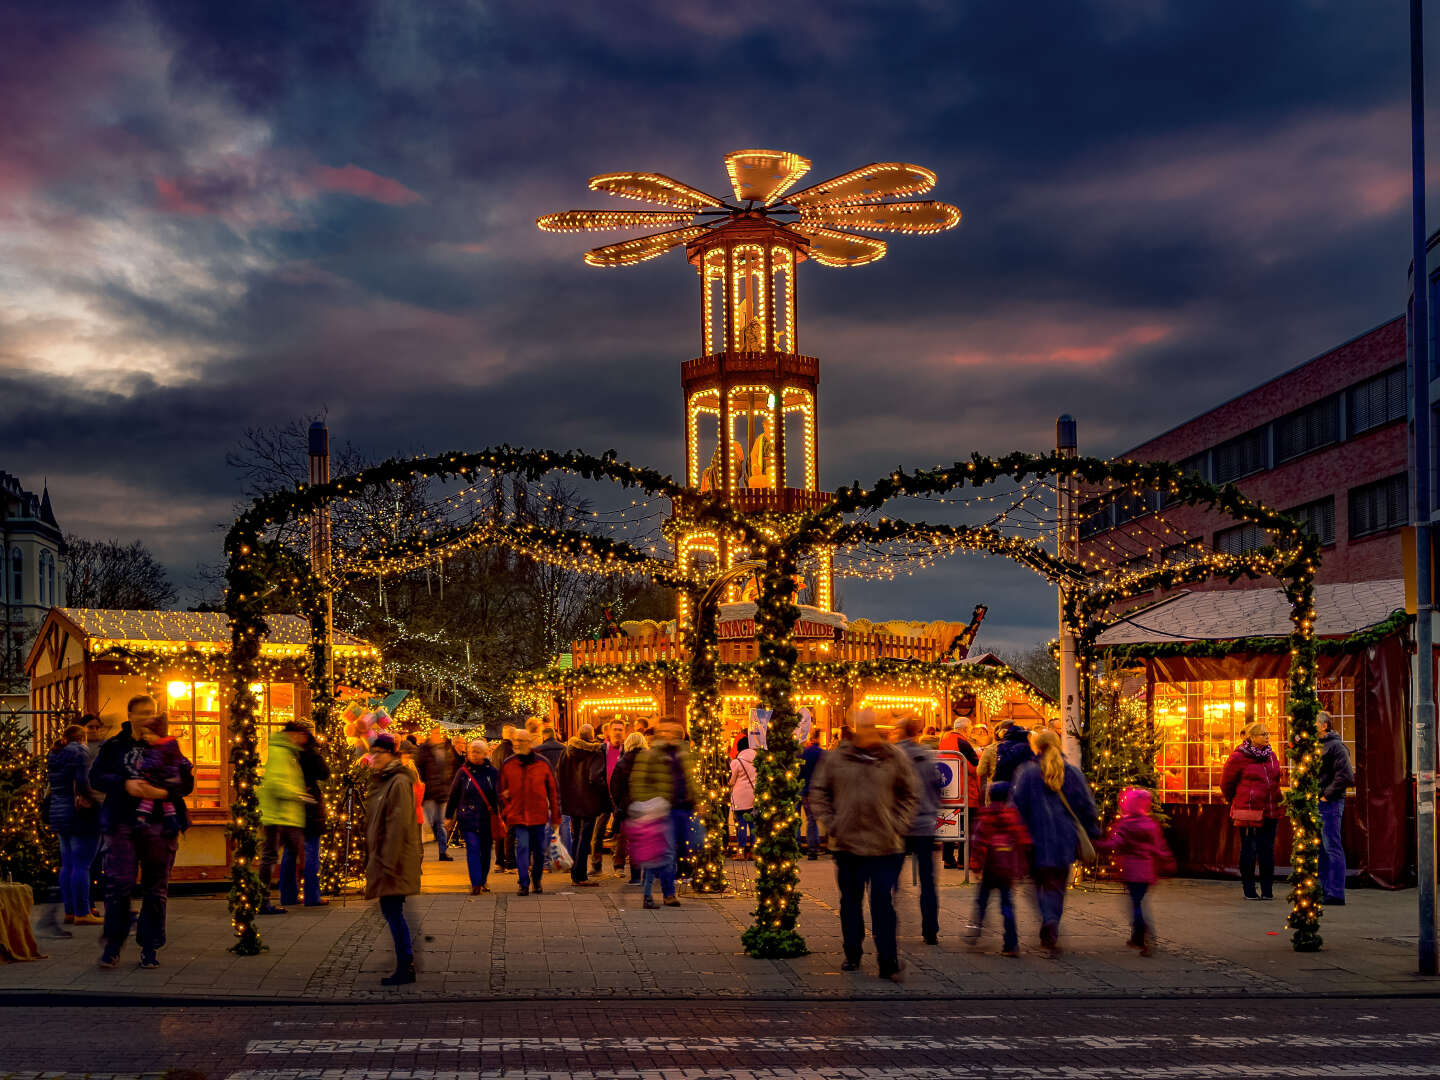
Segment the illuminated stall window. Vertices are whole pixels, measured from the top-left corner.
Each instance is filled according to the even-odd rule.
[[[221,807],[221,757],[222,709],[219,682],[194,682],[182,679],[167,681],[165,698],[170,734],[178,740],[181,751],[194,765],[195,788],[187,803],[196,809],[217,809]]]
[[[250,686],[259,701],[256,716],[257,747],[259,752],[260,768],[262,775],[271,737],[282,729],[285,724],[295,719],[295,686],[290,683],[257,683]]]

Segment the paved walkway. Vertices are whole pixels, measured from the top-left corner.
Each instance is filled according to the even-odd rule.
[[[959,872],[941,872],[941,946],[927,947],[919,939],[917,893],[906,875],[898,902],[907,979],[901,986],[876,979],[870,950],[862,973],[842,973],[834,877],[828,861],[802,863],[802,924],[812,955],[789,961],[754,960],[744,955],[738,942],[754,901],[742,894],[753,871],[748,862],[731,865],[741,895],[711,900],[683,894],[680,909],[643,910],[639,891],[609,873],[597,889],[571,889],[567,875],[549,876],[544,896],[518,897],[514,874],[491,876],[492,895],[471,898],[465,885],[463,857],[452,864],[426,859],[423,894],[408,901],[421,979],[414,987],[388,991],[377,984],[394,962],[388,934],[374,904],[351,899],[260,920],[268,950],[258,958],[232,955],[224,897],[183,897],[170,901],[168,944],[158,970],[142,971],[132,942],[116,971],[97,970],[98,927],[78,928],[70,940],[49,936],[50,908],[36,913],[38,932],[49,959],[0,966],[0,998],[49,993],[142,996],[147,999],[298,1001],[315,1002],[376,999],[739,998],[812,999],[836,998],[1199,995],[1324,995],[1440,993],[1440,982],[1415,976],[1415,891],[1352,890],[1347,907],[1328,909],[1322,927],[1327,947],[1318,954],[1295,954],[1284,926],[1286,904],[1244,901],[1237,883],[1179,880],[1161,885],[1152,905],[1161,940],[1155,956],[1143,959],[1124,946],[1129,911],[1117,885],[1070,892],[1063,928],[1064,956],[1046,960],[1033,945],[1038,926],[1028,894],[1019,903],[1023,955],[1017,960],[999,956],[998,913],[993,910],[979,949],[967,949],[962,939],[975,894]]]

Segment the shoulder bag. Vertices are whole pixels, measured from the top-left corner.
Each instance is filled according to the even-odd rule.
[[[461,770],[482,800],[489,813],[489,820],[492,840],[505,835],[505,830],[496,809],[466,765],[462,766]]]
[[[1095,866],[1098,862],[1098,856],[1092,840],[1074,812],[1064,794],[1062,789],[1056,792],[1075,826],[1079,849],[1079,859],[1085,866]]]

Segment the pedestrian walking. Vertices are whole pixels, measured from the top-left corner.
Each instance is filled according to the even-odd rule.
[[[1051,957],[1059,955],[1059,929],[1071,870],[1081,850],[1080,834],[1097,839],[1100,833],[1093,796],[1080,769],[1064,761],[1058,736],[1046,727],[1028,733],[1033,759],[1022,763],[1015,771],[1010,795],[1032,841],[1032,874],[1041,921],[1040,943]]]
[[[964,767],[968,774],[965,778],[965,789],[969,794],[969,801],[973,807],[984,801],[977,770],[979,755],[969,736],[970,720],[965,717],[957,717],[953,722],[951,731],[945,733],[940,740],[939,749],[959,753],[965,761]],[[945,841],[942,846],[942,865],[948,869],[960,869],[957,854],[962,845],[955,841]],[[965,824],[968,831],[971,822],[967,820]]]
[[[610,802],[606,772],[606,745],[596,740],[593,725],[583,724],[567,742],[556,773],[560,794],[562,813],[570,819],[572,867],[571,871],[572,884],[578,887],[597,887],[599,883],[589,880],[589,866],[592,846],[595,842],[595,828],[601,815],[609,812]]]
[[[617,822],[615,857],[614,864],[617,871],[624,870],[628,858],[629,866],[629,886],[642,886],[640,865],[630,854],[624,826],[631,801],[631,779],[638,756],[649,746],[646,737],[638,732],[632,732],[625,737],[622,754],[609,780],[613,814]]]
[[[47,755],[47,783],[49,791],[48,824],[59,840],[60,864],[58,878],[66,925],[94,925],[104,922],[91,914],[91,869],[100,842],[99,797],[89,783],[91,758],[86,751],[86,726],[71,723]]]
[[[181,754],[176,763],[175,781],[157,783],[153,771],[147,780],[147,755],[165,739],[163,722],[150,695],[138,695],[127,702],[127,718],[118,733],[101,745],[89,777],[91,787],[103,795],[100,825],[106,848],[104,867],[105,889],[104,946],[98,966],[109,969],[117,968],[120,953],[131,929],[131,902],[138,871],[142,902],[136,929],[142,968],[158,968],[157,951],[165,945],[168,886],[180,835],[189,827],[184,798],[194,789],[193,767]]]
[[[893,898],[904,856],[906,834],[912,826],[920,788],[906,754],[883,739],[868,708],[857,715],[851,737],[824,757],[811,784],[811,799],[826,830],[836,864],[845,972],[859,969],[865,932],[862,908],[868,885],[872,934],[881,978],[902,981],[903,964],[898,958],[897,923]]]
[[[1230,816],[1241,837],[1240,868],[1245,899],[1267,901],[1273,899],[1273,888],[1276,833],[1282,810],[1280,761],[1270,746],[1269,733],[1263,722],[1256,722],[1246,729],[1244,740],[1232,753],[1223,768],[1220,787],[1222,795],[1230,805]],[[1259,891],[1257,892],[1257,863]]]
[[[305,819],[303,841],[304,864],[298,875],[293,852],[288,846],[283,849],[280,861],[280,899],[282,908],[302,901],[298,878],[303,875],[303,906],[325,906],[329,902],[320,896],[320,847],[326,824],[326,813],[323,786],[330,778],[330,769],[319,749],[313,729],[308,724],[296,735],[297,757],[307,798],[303,805]]]
[[[448,852],[448,833],[444,825],[446,803],[452,788],[456,769],[459,763],[445,730],[438,726],[431,729],[416,756],[416,766],[424,786],[422,809],[423,815],[435,838],[438,861],[453,861]]]
[[[922,937],[926,944],[938,946],[939,924],[939,909],[936,879],[935,840],[940,799],[944,784],[939,772],[937,753],[919,738],[924,725],[918,716],[910,715],[903,720],[901,726],[904,737],[898,745],[907,756],[914,771],[917,785],[917,800],[913,818],[905,840],[906,855],[914,857],[919,885]]]
[[[1003,736],[997,744],[992,782],[1013,782],[1019,767],[1036,757],[1030,737],[1031,732],[1013,722],[1005,728]]]
[[[749,746],[748,736],[739,740],[736,756],[731,759],[730,802],[735,821],[735,837],[739,858],[752,859],[753,835],[750,819],[754,804],[756,772],[756,751]]]
[[[515,870],[515,837],[514,830],[506,826],[503,835],[495,837],[495,865],[497,872],[502,873]],[[513,725],[503,725],[500,740],[493,744],[491,750],[491,762],[499,775],[507,760],[514,754],[513,737],[516,730]]]
[[[367,842],[366,899],[378,899],[380,911],[390,930],[397,964],[393,973],[380,979],[383,986],[407,985],[416,982],[413,943],[404,912],[405,897],[420,892],[421,836],[416,816],[414,780],[398,754],[395,737],[384,732],[374,739],[370,752],[372,782],[366,805],[366,838]]]
[[[809,738],[801,753],[801,764],[800,777],[802,785],[802,809],[805,826],[806,853],[808,861],[817,861],[819,856],[820,834],[818,821],[810,802],[809,793],[814,774],[825,752],[821,744],[821,732],[817,726],[811,730]]]
[[[1322,824],[1322,843],[1319,861],[1320,878],[1324,905],[1345,905],[1346,861],[1342,833],[1346,791],[1355,781],[1350,755],[1331,713],[1322,710],[1316,718],[1320,738],[1321,756],[1318,772],[1320,788],[1320,812]]]
[[[1031,842],[1022,819],[1010,800],[1010,783],[992,784],[987,800],[976,811],[976,826],[971,840],[970,867],[980,876],[972,924],[967,934],[967,943],[973,947],[979,942],[991,894],[997,895],[1003,923],[1002,956],[1019,957],[1018,930],[1013,900],[1013,887],[1025,875],[1029,863]]]
[[[603,859],[607,843],[618,822],[614,813],[613,802],[609,795],[610,781],[623,753],[624,733],[624,721],[616,719],[604,727],[604,779],[606,791],[606,808],[597,816],[590,854],[590,873],[599,875],[603,868]]]
[[[652,893],[654,883],[659,880],[664,906],[679,906],[676,890],[679,853],[689,834],[691,821],[700,789],[695,777],[691,755],[683,742],[683,724],[672,718],[662,718],[655,723],[655,735],[650,744],[637,758],[630,779],[630,806],[627,816],[641,803],[662,800],[668,807],[658,824],[663,843],[663,856],[646,862],[643,868],[642,882],[645,908],[656,908]]]
[[[519,879],[518,895],[525,896],[532,892],[543,894],[542,879],[546,853],[544,849],[545,825],[558,826],[561,812],[560,797],[555,776],[548,763],[534,752],[533,736],[523,729],[515,732],[513,739],[515,752],[499,771],[500,813],[505,826],[514,832],[517,871]]]
[[[291,720],[270,739],[264,776],[258,791],[260,813],[263,830],[259,871],[261,890],[260,915],[281,915],[287,913],[287,908],[270,904],[271,879],[283,848],[293,875],[304,847],[305,807],[310,798],[304,782],[304,775],[299,760],[300,742],[309,733],[304,722]],[[298,893],[298,885],[292,878],[287,891],[286,882],[281,883],[281,895]]]
[[[1108,836],[1096,846],[1100,851],[1111,853],[1118,862],[1120,875],[1130,897],[1132,931],[1127,945],[1138,949],[1143,957],[1151,955],[1154,938],[1154,928],[1147,915],[1145,903],[1147,894],[1160,875],[1174,872],[1175,862],[1159,825],[1152,816],[1152,795],[1147,789],[1126,788],[1118,798],[1118,816]]]
[[[476,738],[468,744],[466,758],[454,776],[445,806],[443,827],[447,832],[458,824],[463,843],[472,895],[488,893],[488,877],[491,864],[492,837],[503,831],[499,816],[500,801],[498,788],[499,776],[489,759],[489,747],[485,740]]]

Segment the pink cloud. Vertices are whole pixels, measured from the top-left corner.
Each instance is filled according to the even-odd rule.
[[[187,194],[179,181],[165,177],[155,177],[154,185],[160,208],[167,212],[188,215],[206,215],[212,212],[211,208]]]
[[[949,353],[944,359],[954,366],[974,366],[1004,364],[1046,366],[1100,367],[1114,360],[1128,350],[1160,343],[1174,337],[1177,325],[1165,323],[1149,323],[1112,329],[1101,325],[1087,325],[1087,319],[1033,324],[1022,329],[995,334],[992,328],[976,327],[976,336],[987,340],[988,347]]]
[[[309,178],[321,190],[345,193],[390,205],[407,205],[422,201],[422,196],[397,181],[352,164],[339,168],[321,166],[312,171]]]

